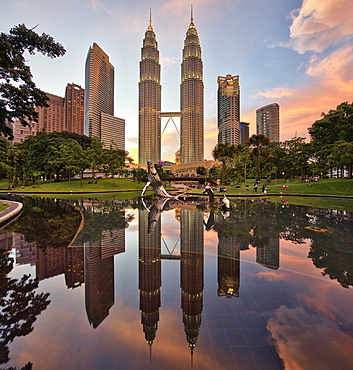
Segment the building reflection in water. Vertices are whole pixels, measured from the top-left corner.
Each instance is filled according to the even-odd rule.
[[[232,236],[222,236],[220,232],[218,235],[218,290],[217,292],[218,296],[225,296],[228,298],[234,297],[239,297],[240,275],[240,242],[239,238]]]
[[[159,316],[159,310],[161,303],[160,295],[161,283],[161,262],[160,258],[161,250],[161,222],[158,222],[161,213],[158,211],[157,207],[152,205],[150,212],[139,210],[139,281],[140,299],[141,321],[146,340],[151,350],[158,326]]]
[[[190,207],[187,209],[181,209],[180,215],[181,237],[181,271],[180,275],[181,279],[181,305],[183,317],[184,328],[187,340],[192,354],[196,345],[200,330],[203,305],[204,273],[204,247],[203,214],[196,211],[196,206],[194,212],[190,212]]]
[[[261,247],[257,247],[256,250],[256,262],[259,264],[263,265],[265,267],[272,269],[278,269],[279,267],[279,257],[280,253],[279,248],[280,244],[278,238],[270,238],[268,245],[265,245]]]
[[[203,214],[196,211],[196,206],[191,207],[194,212],[190,212],[190,205],[187,210],[179,207],[178,203],[171,204],[175,210],[176,219],[180,222],[180,255],[166,254],[161,254],[161,227],[162,223],[161,214],[165,208],[169,207],[165,201],[157,200],[152,205],[148,211],[139,210],[139,279],[140,299],[141,321],[146,340],[151,350],[153,342],[156,337],[159,317],[161,282],[161,259],[180,260],[180,266],[181,306],[186,339],[192,354],[197,342],[200,330],[203,304],[204,272],[204,249],[203,226]]]
[[[86,243],[84,250],[85,264],[84,264],[85,294],[85,299],[86,311],[88,319],[93,328],[97,328],[100,324],[109,314],[109,310],[114,304],[114,255],[125,251],[125,229],[121,229],[102,232],[101,240],[97,243]]]

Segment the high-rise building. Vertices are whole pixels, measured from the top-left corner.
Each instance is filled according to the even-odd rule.
[[[111,144],[113,149],[118,149],[125,150],[125,120],[102,112],[101,115],[101,140],[106,148],[109,148]]]
[[[240,130],[240,144],[245,145],[245,143],[249,138],[249,127],[250,123],[246,122],[240,122],[240,126],[239,124]]]
[[[64,122],[65,130],[69,132],[76,133],[82,135],[84,134],[84,89],[80,86],[73,83],[69,84],[69,82],[66,87],[65,93],[64,108]]]
[[[147,160],[151,160],[154,164],[161,160],[161,120],[160,116],[161,104],[161,95],[160,70],[158,44],[156,40],[156,36],[152,26],[151,16],[149,25],[146,31],[141,50],[140,72],[139,91],[139,164],[147,164]]]
[[[269,137],[271,141],[278,142],[280,141],[280,129],[279,106],[277,103],[273,103],[262,107],[256,110],[256,130],[257,134],[262,134],[265,136]]]
[[[240,97],[239,76],[233,76],[228,73],[225,77],[219,75],[217,80],[218,86],[218,143],[227,143],[230,145],[236,145],[240,144],[240,130],[239,126],[240,118]]]
[[[191,13],[190,24],[186,33],[186,37],[184,41],[184,47],[182,53],[181,74],[180,97],[180,101],[181,119],[180,123],[181,137],[181,163],[188,163],[204,160],[204,95],[203,72],[203,65],[201,55],[201,48],[197,30],[193,22],[193,17]]]
[[[48,107],[40,107],[36,106],[35,109],[38,114],[38,122],[31,121],[29,126],[23,126],[17,119],[12,124],[14,138],[12,141],[13,143],[22,142],[29,136],[33,136],[43,129],[48,133],[66,131],[84,135],[84,89],[80,86],[73,83],[71,84],[67,84],[65,92],[65,98],[53,94],[47,93],[46,94],[49,99],[47,102]]]
[[[141,321],[146,341],[151,349],[157,333],[159,318],[159,309],[161,305],[161,222],[156,222],[151,230],[151,213],[156,213],[139,210],[139,279],[140,299]],[[157,213],[160,216],[161,212]]]
[[[119,131],[114,122],[120,125],[114,116],[114,67],[109,61],[108,56],[95,42],[89,50],[86,61],[85,74],[84,115],[84,134],[91,137],[93,136],[104,142],[104,147],[109,147],[112,139],[115,142],[122,139],[125,143],[125,131]],[[112,130],[114,131],[112,136]]]
[[[47,133],[65,131],[64,118],[64,98],[53,94],[45,93],[49,99],[47,102],[49,106],[47,107],[36,107],[36,111],[38,112],[38,123],[32,122],[31,123],[32,128],[37,132],[44,128]]]
[[[181,299],[181,305],[183,317],[184,330],[188,344],[192,354],[197,343],[200,331],[202,317],[203,303],[204,275],[204,249],[203,214],[196,211],[196,205],[193,213],[185,209],[181,209],[180,218],[180,228],[181,232],[180,241],[181,258],[180,275]]]

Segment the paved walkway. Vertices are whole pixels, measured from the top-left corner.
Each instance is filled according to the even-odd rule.
[[[4,203],[9,204],[9,207],[5,210],[1,212],[0,213],[0,228],[4,227],[7,224],[22,212],[23,204],[19,202],[10,201],[4,200],[0,200],[0,202]]]

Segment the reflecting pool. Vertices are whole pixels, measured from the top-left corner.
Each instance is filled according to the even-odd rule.
[[[218,203],[211,205],[198,198],[185,202],[157,200],[150,198],[121,201],[73,200],[63,202],[49,199],[21,198],[25,208],[22,216],[0,231],[1,326],[0,369],[18,368],[49,369],[257,369],[353,369],[353,240],[353,214],[348,212],[272,203],[265,200],[231,200],[231,210],[223,209]]]

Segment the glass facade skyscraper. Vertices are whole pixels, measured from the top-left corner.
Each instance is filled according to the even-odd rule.
[[[108,56],[95,42],[89,50],[86,61],[85,72],[84,114],[84,134],[90,137],[95,137],[102,141],[105,148],[109,148],[114,141],[114,147],[118,149],[125,150],[125,120],[114,116],[114,67],[109,61]]]
[[[107,54],[95,43],[93,43],[88,52],[85,69],[85,88],[84,103],[85,115],[84,119],[85,131],[85,135],[89,136],[93,136],[101,140],[101,113],[104,113],[112,115],[114,114],[114,68],[110,62]]]
[[[201,55],[201,48],[197,30],[193,22],[193,17],[191,17],[191,21],[187,31],[182,53],[181,74],[180,97],[181,123],[180,121],[181,139],[180,138],[181,146],[181,163],[188,163],[204,160],[204,95],[203,72],[203,65]]]
[[[228,74],[224,77],[219,75],[217,80],[218,86],[218,100],[217,98],[218,106],[218,143],[227,143],[230,145],[238,145],[240,142],[240,129],[239,125],[240,121],[240,97],[239,76],[233,76]]]
[[[256,110],[256,130],[257,134],[262,134],[265,136],[269,137],[271,141],[276,142],[280,142],[280,129],[279,106],[277,103],[273,103],[262,107]]]
[[[140,70],[139,93],[139,163],[146,165],[148,160],[157,163],[161,158],[161,119],[160,117],[161,103],[160,68],[158,46],[155,33],[153,29],[151,19],[149,25],[146,31],[141,52]]]

